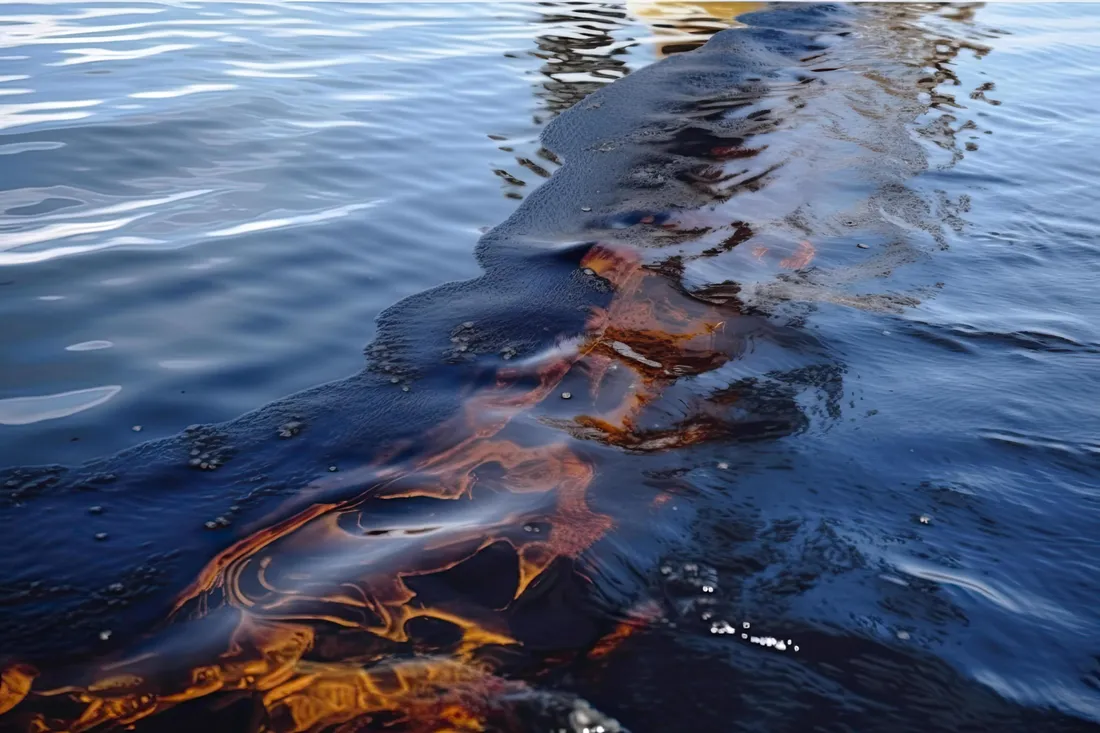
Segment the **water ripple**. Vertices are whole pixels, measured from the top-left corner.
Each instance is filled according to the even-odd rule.
[[[312,213],[293,216],[265,219],[205,233],[207,237],[228,237],[269,230],[327,221],[344,217],[354,212],[370,208],[379,204],[381,200],[366,203],[349,205]]]
[[[119,384],[65,392],[56,394],[0,399],[0,425],[26,425],[44,421],[68,417],[103,404],[119,393],[123,389]]]
[[[154,91],[135,92],[129,95],[133,99],[168,99],[186,96],[193,94],[214,92],[231,91],[239,87],[234,84],[204,84],[196,83],[173,89]]]

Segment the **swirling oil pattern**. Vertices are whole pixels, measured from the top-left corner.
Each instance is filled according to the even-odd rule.
[[[265,261],[274,287],[349,302],[374,283],[390,305],[378,317],[362,370],[222,422],[205,420],[161,438],[166,419],[229,408],[160,401],[153,437],[104,458],[86,454],[119,438],[91,437],[65,454],[55,441],[126,400],[126,379],[69,385],[27,355],[4,367],[50,387],[0,400],[5,444],[0,513],[0,729],[18,731],[941,731],[1079,731],[1100,729],[1100,471],[1098,267],[1094,126],[1100,100],[1100,10],[1037,7],[572,3],[366,6],[319,3],[88,4],[65,18],[30,5],[2,32],[12,63],[161,69],[130,107],[99,100],[94,74],[71,91],[86,101],[3,104],[4,213],[0,262],[15,294],[76,281],[75,320],[111,267],[139,280],[150,254],[215,269]],[[445,123],[426,156],[491,135],[493,165],[473,184],[469,170],[400,170],[403,100],[425,82]],[[239,283],[160,273],[148,283],[170,299],[218,281],[211,318],[242,318],[240,351],[274,355],[279,332],[239,270]],[[495,131],[488,56],[535,64],[536,117]],[[361,81],[394,60],[378,48],[333,55],[372,34],[410,34],[409,66],[388,87]],[[484,215],[462,207],[464,185],[484,187],[501,216],[472,247],[477,261],[440,257]],[[221,82],[155,63],[216,40],[227,44]],[[313,137],[354,132],[371,142],[320,171],[309,164]],[[286,78],[322,86],[353,106],[323,108],[262,91]],[[92,360],[118,351],[112,332],[84,327],[65,343],[67,359]],[[312,323],[299,358],[345,334],[336,315]],[[337,265],[348,240],[373,264],[370,279]],[[273,159],[301,165],[301,180],[266,186]],[[536,31],[517,52],[508,31],[534,20]],[[190,156],[172,178],[157,172],[162,157]],[[0,85],[14,100],[31,75],[11,74]],[[131,140],[145,160],[119,162],[121,140]],[[370,157],[374,177],[357,180],[358,155]],[[352,304],[333,307],[363,331]],[[154,25],[123,16],[168,12]],[[240,219],[262,197],[268,214]],[[332,378],[310,369],[287,379]]]

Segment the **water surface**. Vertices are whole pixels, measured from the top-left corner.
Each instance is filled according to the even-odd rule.
[[[1089,5],[864,8],[845,18],[855,31],[773,76],[774,58],[759,57],[763,84],[732,100],[718,84],[680,108],[676,86],[600,103],[627,111],[618,118],[582,99],[618,79],[697,46],[748,8],[733,3],[632,5],[573,3],[72,3],[7,5],[0,31],[0,276],[6,347],[0,369],[0,455],[5,466],[77,465],[153,439],[184,434],[77,470],[13,468],[3,511],[3,652],[44,670],[179,653],[154,630],[183,592],[210,604],[265,597],[250,577],[234,592],[189,586],[210,559],[304,508],[377,485],[379,465],[404,476],[399,500],[337,513],[393,549],[368,564],[373,589],[411,568],[434,580],[411,584],[436,624],[471,618],[479,631],[498,630],[486,609],[507,607],[508,633],[522,637],[522,664],[502,637],[478,642],[524,693],[446,671],[481,695],[578,694],[631,729],[1088,730],[1100,723],[1100,616],[1097,612],[1100,300],[1096,293],[1095,134],[1100,84],[1100,11]],[[363,626],[329,588],[363,551],[324,531],[301,532],[273,550],[280,586],[306,597],[322,586],[331,606],[291,609],[325,629]],[[483,367],[521,370],[504,397],[521,403],[508,445],[556,446],[513,463],[500,449],[475,469],[447,463],[445,440],[424,427],[465,403],[474,432],[502,410]],[[523,329],[591,333],[585,314],[626,301],[646,305],[612,317],[619,334],[563,378],[549,366],[561,355]],[[587,541],[551,543],[559,564],[513,608],[477,576],[504,577],[540,563],[501,547],[568,527]],[[416,626],[411,650],[315,645],[311,662],[371,665],[466,649],[443,629]],[[209,720],[244,730],[250,715],[226,702],[228,713],[184,706],[143,720],[153,731]],[[475,509],[439,509],[431,485],[470,481]],[[375,332],[369,371],[220,428],[216,425],[303,389],[358,373]],[[586,512],[522,491],[586,483]],[[715,139],[708,114],[737,119],[766,111],[751,134]],[[682,328],[721,325],[717,342],[655,341],[653,335]],[[479,275],[485,266],[492,287],[435,291],[374,319],[402,298]],[[195,656],[224,637],[217,620],[183,635]],[[623,423],[615,405],[641,382],[645,410]],[[415,533],[434,531],[454,558],[437,558]],[[624,261],[645,264],[643,286],[631,284]],[[575,126],[593,145],[567,155]],[[544,145],[538,134],[575,104]],[[672,354],[682,370],[656,376]],[[413,447],[385,448],[396,434]]]

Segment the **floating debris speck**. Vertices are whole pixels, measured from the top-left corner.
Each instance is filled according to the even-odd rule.
[[[297,420],[292,420],[279,427],[278,436],[283,439],[288,439],[297,435],[304,426],[303,423]]]

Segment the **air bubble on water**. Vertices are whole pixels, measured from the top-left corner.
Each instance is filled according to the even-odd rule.
[[[741,639],[766,648],[772,648],[781,652],[790,650],[799,651],[799,647],[793,644],[791,639],[784,640],[771,636],[756,636],[741,631],[740,635]],[[709,633],[717,635],[738,633],[736,627],[724,621],[712,622]],[[749,628],[749,622],[743,622],[743,628]]]
[[[710,630],[711,634],[724,634],[735,633],[734,627],[724,621],[720,621],[711,625]]]

